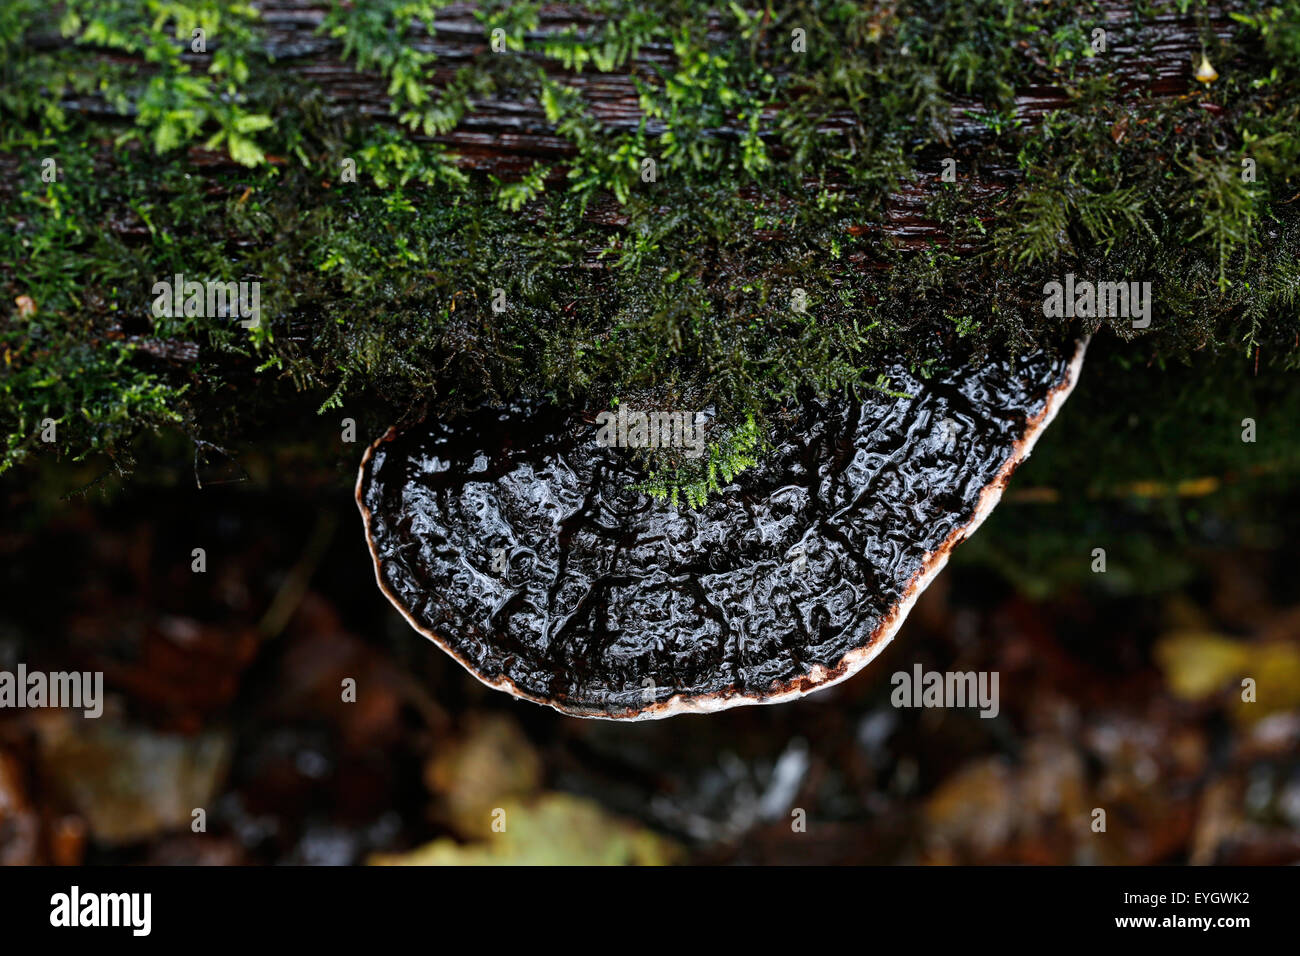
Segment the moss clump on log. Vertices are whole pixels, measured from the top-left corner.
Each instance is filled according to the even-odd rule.
[[[880,356],[902,354],[921,372],[937,367],[955,345],[990,354],[1030,348],[1062,331],[1042,310],[1043,283],[1064,273],[1154,282],[1157,313],[1141,333],[1125,319],[1078,320],[1132,339],[1153,363],[1183,362],[1199,349],[1241,349],[1280,369],[1299,365],[1300,217],[1300,2],[1023,4],[1018,1],[735,4],[601,0],[565,5],[396,2],[312,4],[150,0],[63,3],[17,0],[0,11],[0,201],[8,227],[1,238],[4,469],[42,450],[77,457],[100,452],[124,469],[140,431],[180,427],[199,441],[228,442],[294,389],[314,394],[321,411],[381,401],[395,418],[529,393],[606,408],[617,401],[718,409],[719,448],[801,391],[891,386],[879,378]],[[252,331],[227,318],[152,315],[152,284],[179,273],[191,278],[261,281],[262,324]],[[1202,55],[1220,74],[1208,87],[1192,80]],[[650,479],[668,494],[677,486],[670,469]],[[56,441],[41,441],[45,421],[55,421]]]

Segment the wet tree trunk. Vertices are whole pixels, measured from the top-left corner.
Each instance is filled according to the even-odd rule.
[[[1116,77],[1121,88],[1170,97],[1194,95],[1193,60],[1210,34],[1226,39],[1234,32],[1228,6],[1212,9],[1204,22],[1191,15],[1154,15],[1134,23],[1131,5],[1105,0],[1096,26],[1106,29],[1106,50],[1090,67]],[[260,10],[273,70],[296,73],[320,88],[333,111],[343,116],[394,124],[385,80],[377,74],[360,73],[341,61],[342,43],[317,32],[326,14],[326,5],[305,0],[264,0],[255,4]],[[1020,176],[1012,157],[1004,155],[988,125],[980,120],[988,108],[978,100],[955,97],[950,99],[952,143],[922,154],[917,169],[936,173],[902,185],[885,205],[883,231],[902,245],[920,245],[945,238],[923,213],[933,194],[943,156],[959,157],[964,170],[975,171],[962,182],[977,197],[999,195]],[[537,161],[562,162],[573,150],[555,131],[538,101],[501,95],[473,101],[471,112],[447,135],[421,138],[448,146],[462,167],[508,180],[522,175]],[[634,77],[649,77],[676,64],[669,44],[648,44],[618,72],[565,73],[565,83],[580,92],[592,116],[613,130],[633,130],[642,119]],[[460,67],[489,53],[488,38],[470,3],[441,10],[433,32],[413,28],[406,42],[418,50],[437,54],[432,80],[438,87],[452,79]],[[1068,109],[1071,101],[1060,87],[1042,85],[1017,90],[1014,117],[1022,124],[1035,124],[1053,110]],[[541,12],[535,40],[599,22],[589,12],[550,3]],[[820,131],[833,137],[859,121],[851,113],[830,114]],[[68,99],[69,108],[102,115],[112,110],[101,98]],[[615,223],[620,219],[616,206],[596,204],[591,215]],[[224,165],[224,156],[192,150],[200,164]],[[68,42],[49,34],[37,42],[52,47]],[[535,62],[559,73],[559,65],[538,57]],[[653,136],[663,129],[651,121],[646,131]],[[765,119],[779,120],[779,105]],[[200,68],[204,59],[186,54]],[[736,132],[722,127],[719,136]],[[1043,63],[1044,77],[1052,71]]]

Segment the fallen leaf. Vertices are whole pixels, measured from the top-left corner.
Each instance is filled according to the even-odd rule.
[[[591,800],[562,793],[547,793],[528,803],[507,803],[496,809],[503,829],[478,842],[462,844],[445,837],[407,853],[374,855],[370,860],[370,865],[668,865],[682,858],[681,848],[672,841],[634,823],[611,814]]]

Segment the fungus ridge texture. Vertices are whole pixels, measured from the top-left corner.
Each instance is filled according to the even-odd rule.
[[[755,468],[745,471],[699,509],[674,509],[631,488],[641,477],[625,450],[598,446],[592,417],[526,401],[389,433],[374,444],[363,463],[357,491],[381,587],[407,619],[487,684],[581,716],[651,717],[789,699],[843,679],[865,664],[890,638],[921,589],[991,508],[1010,474],[1074,383],[1083,343],[1003,362],[961,366],[922,380],[901,366],[887,370],[897,396],[874,390],[829,402],[808,401]]]

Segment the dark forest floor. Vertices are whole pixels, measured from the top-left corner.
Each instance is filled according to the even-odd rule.
[[[1145,488],[1090,500],[1043,485],[1085,411],[1103,399],[1084,384],[1034,460],[1013,481],[1006,501],[924,596],[891,646],[855,679],[797,703],[635,724],[573,719],[486,689],[403,622],[376,588],[351,493],[351,448],[332,471],[306,459],[301,446],[253,449],[237,468],[206,467],[200,491],[180,458],[174,470],[60,501],[82,479],[69,469],[8,491],[1,534],[0,667],[104,670],[110,703],[98,722],[55,711],[0,712],[0,862],[358,863],[377,860],[824,863],[1300,863],[1300,599],[1297,495],[1246,477],[1235,484],[1247,502],[1229,507],[1222,488],[1185,486],[1180,497]],[[891,707],[891,673],[924,669],[999,672],[1001,713]],[[1079,573],[1061,574],[1035,551],[1034,540],[1074,541]],[[1094,542],[1109,547],[1107,574],[1087,571]],[[206,548],[208,572],[191,573],[191,549]],[[1257,702],[1239,700],[1243,676],[1256,678]],[[345,677],[357,680],[357,703],[339,701]],[[193,808],[206,810],[206,833],[190,832]],[[495,809],[507,811],[507,832],[492,832]],[[1093,832],[1095,808],[1106,810],[1107,832]]]

